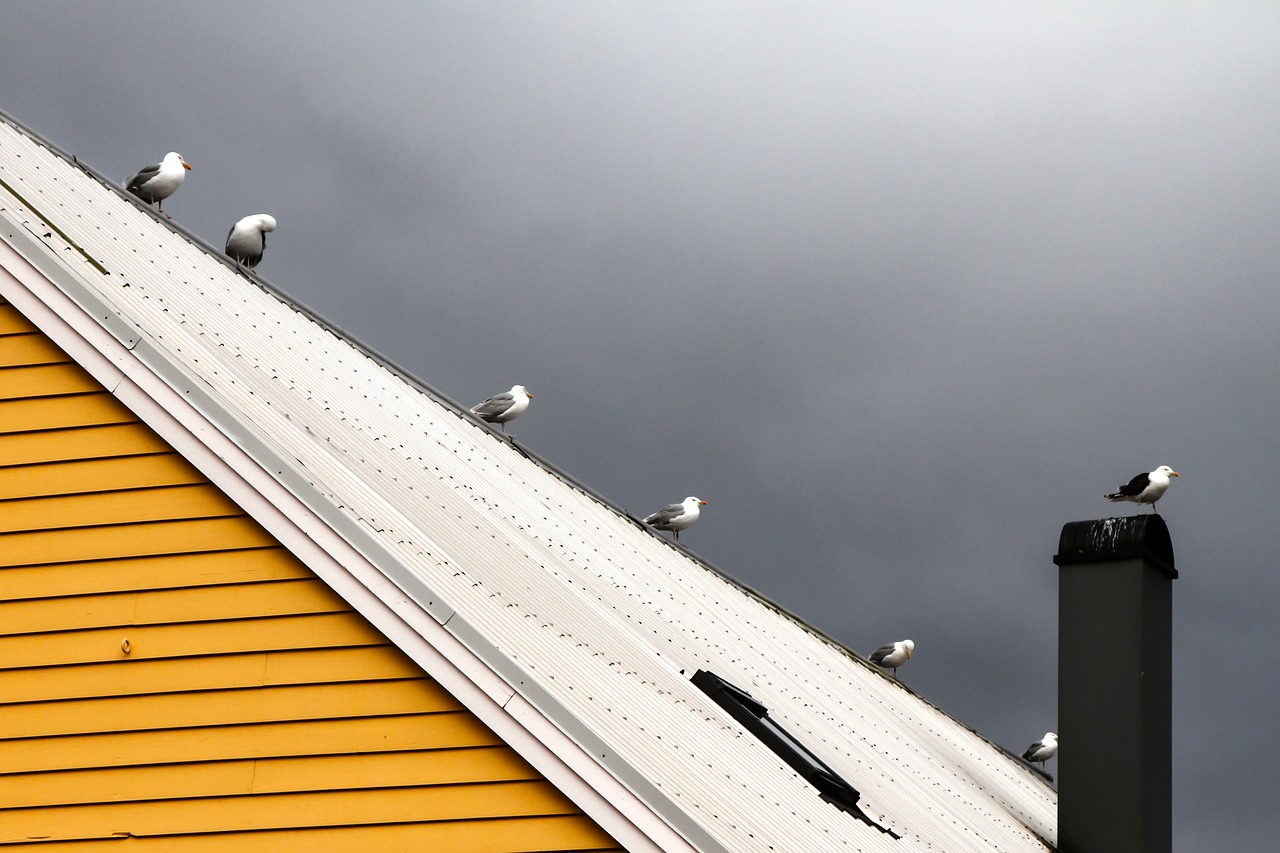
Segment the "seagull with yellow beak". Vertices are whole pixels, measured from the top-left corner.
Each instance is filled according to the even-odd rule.
[[[1138,505],[1137,512],[1140,514],[1142,504],[1151,504],[1154,512],[1158,515],[1155,505],[1172,483],[1170,478],[1176,478],[1180,475],[1167,465],[1162,465],[1153,471],[1135,476],[1129,483],[1119,488],[1117,492],[1105,495],[1106,499],[1113,502],[1131,501]]]
[[[883,645],[870,654],[869,660],[874,664],[886,668],[891,668],[896,679],[896,669],[911,658],[915,643],[909,639]]]
[[[173,218],[163,212],[163,200],[174,194],[181,185],[185,177],[185,171],[192,169],[178,152],[169,152],[159,164],[151,165],[141,170],[126,181],[125,189],[149,204],[157,204],[159,212],[167,217]]]

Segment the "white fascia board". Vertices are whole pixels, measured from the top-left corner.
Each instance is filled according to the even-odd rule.
[[[417,576],[400,566],[403,577],[391,578],[286,485],[293,468],[282,462],[273,476],[217,423],[217,413],[232,419],[213,405],[197,406],[208,397],[183,376],[161,377],[168,362],[78,279],[78,275],[49,256],[50,248],[20,225],[1,215],[5,232],[0,243],[0,293],[81,366],[251,516],[625,848],[637,851],[684,851],[724,849],[701,826],[687,818],[656,789],[646,792],[683,826],[679,831],[619,778],[641,781],[634,772],[614,775],[544,712],[517,695],[509,681],[458,636],[473,634],[472,644],[483,640],[446,609]],[[383,551],[366,533],[361,546]],[[346,534],[363,533],[352,524]]]

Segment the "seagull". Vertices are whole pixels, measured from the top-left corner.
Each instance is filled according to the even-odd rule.
[[[169,152],[160,163],[148,166],[129,178],[125,185],[126,189],[149,204],[156,203],[160,213],[164,213],[162,203],[178,189],[185,177],[185,171],[192,168],[178,152]],[[168,218],[172,218],[168,214],[163,214]]]
[[[675,541],[679,541],[679,533],[690,526],[699,519],[700,507],[709,503],[694,496],[688,496],[683,502],[670,504],[643,519],[644,523],[648,524],[659,530],[670,531],[674,533]]]
[[[265,247],[265,233],[276,230],[277,222],[272,216],[265,214],[255,214],[243,218],[236,222],[228,234],[225,250],[227,255],[252,271],[261,260]]]
[[[1151,504],[1154,512],[1158,514],[1155,505],[1169,487],[1172,477],[1179,477],[1179,474],[1167,465],[1162,465],[1153,471],[1135,476],[1129,483],[1121,487],[1117,492],[1105,495],[1108,500],[1113,502],[1130,501],[1138,503],[1138,514],[1143,504]]]
[[[533,396],[523,385],[514,385],[509,391],[494,395],[469,410],[487,423],[497,423],[501,425],[504,433],[506,433],[506,423],[518,418],[528,407]]]
[[[869,660],[873,663],[884,668],[891,668],[895,677],[897,668],[911,658],[915,643],[909,639],[883,645],[870,654]]]
[[[1058,736],[1052,732],[1047,732],[1041,739],[1031,744],[1023,754],[1023,759],[1029,762],[1037,762],[1043,767],[1047,761],[1055,754],[1058,748]]]

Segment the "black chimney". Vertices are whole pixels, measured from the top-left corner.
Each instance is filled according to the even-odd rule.
[[[1172,582],[1177,576],[1168,528],[1158,514],[1147,515],[1067,523],[1063,529],[1055,562],[1060,568],[1059,655],[1058,849],[1063,853],[1171,853],[1171,678]]]

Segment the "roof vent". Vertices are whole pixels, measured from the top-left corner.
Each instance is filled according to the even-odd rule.
[[[692,683],[703,691],[817,789],[822,799],[897,840],[902,836],[879,825],[863,812],[858,805],[860,794],[833,770],[768,716],[768,709],[751,695],[708,671],[698,670],[692,678]]]

